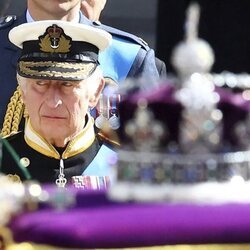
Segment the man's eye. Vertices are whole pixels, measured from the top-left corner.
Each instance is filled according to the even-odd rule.
[[[39,86],[45,86],[47,83],[44,81],[36,81],[36,84]]]
[[[62,82],[62,85],[66,87],[70,87],[74,85],[73,84],[72,82]]]

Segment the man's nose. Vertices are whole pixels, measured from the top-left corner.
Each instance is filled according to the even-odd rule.
[[[63,103],[62,101],[62,97],[60,91],[61,90],[54,86],[51,86],[48,90],[47,96],[46,98],[46,102],[48,106],[52,108],[56,108],[62,104]]]

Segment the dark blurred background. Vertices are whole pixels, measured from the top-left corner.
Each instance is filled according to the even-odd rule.
[[[250,19],[250,0],[232,0],[228,1],[224,0],[196,0],[200,4],[201,12],[199,30],[199,34],[200,38],[205,39],[211,45],[214,50],[216,60],[212,71],[219,73],[224,70],[231,71],[235,73],[250,72],[250,35],[249,31]],[[175,44],[183,38],[184,28],[185,11],[188,5],[192,1],[184,0],[159,0],[158,11],[157,42],[156,44],[157,52],[161,57],[165,59],[168,69],[173,70],[168,59]]]
[[[191,0],[108,0],[106,7],[102,14],[101,19],[102,22],[135,34],[147,41],[156,51],[157,56],[166,62],[168,71],[174,71],[169,60],[172,51],[175,45],[184,38],[184,24],[186,7],[190,4]],[[216,60],[212,71],[219,73],[226,70],[236,73],[250,72],[250,35],[249,31],[250,17],[250,0],[197,0],[201,7],[201,15],[199,29],[199,37],[208,41],[215,51]],[[1,0],[0,6],[1,14],[19,14],[23,12],[26,4],[26,0],[10,0],[10,5],[6,11],[3,7],[8,0]]]

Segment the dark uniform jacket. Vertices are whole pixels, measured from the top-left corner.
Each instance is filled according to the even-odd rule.
[[[159,75],[165,77],[166,71],[164,63],[155,57],[154,50],[150,49],[146,43],[136,36],[130,34],[98,23],[93,23],[81,14],[81,18],[80,22],[86,24],[105,30],[111,33],[113,37],[113,42],[110,48],[100,55],[99,60],[105,76],[111,78],[115,81],[120,82],[128,77],[147,77],[159,78]],[[19,17],[12,16],[4,17],[0,23],[0,99],[0,124],[2,124],[6,109],[9,100],[15,90],[17,85],[16,78],[16,66],[20,51],[17,47],[12,44],[8,39],[8,32],[14,27],[27,22],[25,14]]]
[[[10,147],[7,147],[5,142],[3,149],[1,172],[5,174],[19,177],[22,180],[26,180],[30,176],[32,180],[36,180],[42,183],[54,183],[59,176],[60,164],[63,164],[64,169],[63,173],[69,184],[73,176],[91,175],[96,176],[109,176],[107,160],[111,151],[106,151],[101,156],[99,153],[104,146],[96,136],[94,129],[93,118],[89,117],[88,121],[83,131],[74,139],[69,143],[65,149],[58,149],[44,140],[41,136],[34,131],[29,121],[27,123],[24,132],[20,132],[16,134],[9,136],[5,139]],[[13,154],[13,150],[18,156],[18,157]],[[24,172],[27,171],[28,175]]]

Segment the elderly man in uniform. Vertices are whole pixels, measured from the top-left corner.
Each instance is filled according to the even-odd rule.
[[[66,1],[52,0],[27,0],[27,10],[22,16],[18,17],[8,16],[2,19],[0,26],[0,66],[0,124],[2,124],[5,111],[10,98],[17,86],[15,75],[17,58],[19,57],[20,51],[18,48],[9,42],[8,35],[9,31],[14,27],[23,23],[44,20],[63,20],[77,23],[81,23],[96,27],[99,29],[107,31],[112,35],[113,41],[111,46],[99,55],[99,61],[105,78],[111,79],[115,82],[121,82],[128,77],[152,77],[158,79],[160,75],[165,76],[165,65],[162,61],[158,70],[156,66],[156,58],[153,50],[143,41],[139,38],[131,34],[103,25],[98,22],[93,22],[84,16],[80,10],[81,4],[81,0],[70,0]]]
[[[1,171],[14,177],[25,180],[25,171],[29,173],[32,179],[37,180],[42,183],[56,182],[57,185],[62,186],[80,176],[98,176],[102,179],[102,183],[109,178],[107,159],[112,151],[101,142],[95,133],[93,119],[89,114],[88,110],[96,105],[105,83],[99,64],[98,57],[99,51],[104,51],[111,43],[112,39],[110,34],[102,30],[82,24],[60,21],[39,21],[18,26],[10,31],[9,37],[10,41],[21,49],[21,54],[18,60],[17,77],[21,93],[22,100],[25,106],[27,117],[24,131],[16,133],[6,137],[6,143],[8,142],[20,157],[20,162],[15,161],[12,154],[8,151],[8,147],[3,147],[3,151]]]

